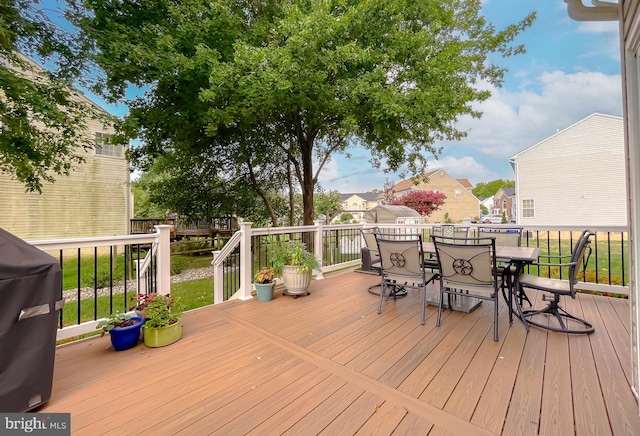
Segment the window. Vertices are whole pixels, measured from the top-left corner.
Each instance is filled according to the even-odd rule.
[[[455,189],[455,198],[461,198],[461,193],[460,189]]]
[[[523,218],[533,218],[534,216],[534,200],[532,199],[523,199],[522,202],[522,214]]]
[[[106,133],[95,132],[95,151],[96,155],[100,155],[118,157],[124,157],[124,147],[120,145],[114,144],[109,143],[111,135]]]

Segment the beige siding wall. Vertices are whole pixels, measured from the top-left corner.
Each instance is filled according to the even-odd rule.
[[[129,188],[127,184],[128,167],[124,158],[95,155],[94,150],[89,150],[85,164],[78,164],[69,177],[59,176],[54,184],[44,184],[42,194],[25,192],[25,187],[5,174],[0,174],[0,204],[2,208],[0,215],[0,227],[26,240],[118,235],[128,234],[128,221],[126,203]],[[93,131],[105,132],[104,128],[96,122],[88,127]]]
[[[445,203],[440,209],[424,219],[426,223],[431,223],[445,222],[445,213],[454,222],[458,222],[464,219],[472,219],[479,216],[480,205],[479,200],[458,182],[444,171],[438,171],[429,176],[429,183],[421,183],[412,188],[429,191],[437,191],[446,195]],[[459,198],[456,198],[456,190],[459,194]],[[405,192],[395,194],[399,196],[404,194]]]
[[[518,224],[599,226],[618,225],[627,225],[626,206],[624,139],[623,123],[621,118],[599,114],[595,114],[587,118],[532,147],[516,156],[517,170],[517,204]],[[528,199],[534,199],[535,215],[532,219],[523,217],[522,203]]]

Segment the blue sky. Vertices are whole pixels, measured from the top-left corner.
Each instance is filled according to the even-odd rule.
[[[469,132],[467,137],[457,142],[446,142],[435,144],[444,148],[437,161],[428,155],[430,169],[442,168],[455,178],[467,178],[474,184],[499,178],[513,179],[514,175],[508,160],[513,155],[595,112],[613,115],[622,115],[622,100],[617,22],[579,23],[569,18],[564,0],[483,0],[483,14],[498,30],[520,20],[534,10],[538,17],[532,26],[519,36],[515,43],[525,44],[526,54],[506,59],[498,58],[497,63],[508,68],[503,87],[496,89],[485,85],[492,93],[492,98],[475,107],[484,113],[480,121],[464,117],[459,120],[459,128]],[[349,150],[351,157],[338,156],[325,166],[319,177],[319,184],[325,190],[337,190],[343,193],[381,189],[387,179],[395,183],[401,180],[397,174],[384,173],[382,169],[376,169],[368,162],[370,155],[362,149],[355,147]],[[127,107],[107,104],[99,98],[89,95],[99,104],[113,114],[124,115]],[[59,6],[55,0],[44,0],[42,5]]]
[[[517,153],[595,112],[622,116],[622,102],[618,26],[616,22],[592,23],[575,22],[569,18],[564,0],[484,0],[483,5],[484,16],[499,29],[520,20],[530,12],[537,11],[537,18],[533,25],[515,41],[525,45],[527,53],[507,59],[499,59],[499,63],[509,69],[502,88],[492,89],[492,97],[478,107],[484,114],[480,121],[464,117],[458,124],[460,128],[469,131],[468,136],[459,142],[436,144],[443,147],[443,152],[436,162],[429,156],[430,169],[442,168],[456,178],[467,178],[474,184],[498,179],[513,179],[514,175],[508,160]],[[362,192],[383,187],[385,180],[400,182],[399,176],[371,168],[366,152],[354,148],[352,158],[336,158],[320,173],[319,182],[324,189],[345,192]]]

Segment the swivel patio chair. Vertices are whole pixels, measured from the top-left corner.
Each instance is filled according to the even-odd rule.
[[[362,271],[374,273],[380,275],[382,270],[380,258],[374,234],[380,231],[378,227],[361,229],[361,234],[364,240],[364,245],[361,249],[361,253]],[[381,287],[382,283],[381,282],[368,287],[368,292],[377,295],[379,294],[373,290],[376,288]]]
[[[590,238],[596,234],[589,230],[584,230],[577,242],[570,257],[570,263],[538,263],[532,265],[538,267],[538,272],[541,267],[556,268],[563,270],[568,269],[568,279],[564,280],[527,274],[521,274],[518,279],[519,286],[545,292],[542,299],[550,302],[545,308],[538,310],[529,310],[523,311],[523,317],[526,323],[545,329],[558,332],[573,334],[588,334],[594,331],[593,325],[587,321],[571,314],[560,306],[560,296],[569,296],[575,300],[576,292],[575,286],[582,275],[583,278],[592,249],[590,245]],[[540,257],[561,258],[569,256],[542,256]],[[541,315],[545,317],[545,322],[540,320]],[[555,326],[554,321],[559,327]]]
[[[440,327],[445,295],[447,299],[448,307],[452,307],[451,298],[473,298],[492,301],[493,307],[494,341],[498,341],[498,308],[499,288],[497,276],[494,272],[496,263],[495,238],[451,238],[432,236],[440,271],[440,298],[436,326]]]
[[[375,233],[375,235],[382,266],[382,285],[377,313],[381,314],[382,306],[386,296],[395,296],[398,287],[403,290],[414,289],[421,291],[421,324],[425,325],[426,317],[426,285],[437,278],[437,274],[427,272],[423,266],[424,255],[422,244],[422,238],[420,234],[398,234],[388,235]]]

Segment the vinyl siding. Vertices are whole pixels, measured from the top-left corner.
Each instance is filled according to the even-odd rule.
[[[2,208],[0,215],[0,227],[24,239],[29,240],[119,235],[128,233],[128,221],[126,204],[129,193],[128,178],[128,165],[124,158],[96,155],[91,149],[85,152],[86,162],[76,165],[68,177],[58,176],[53,184],[43,183],[43,194],[25,192],[25,186],[5,174],[0,174],[0,204]],[[96,132],[110,132],[97,121],[90,121],[87,126],[92,136]]]
[[[593,226],[627,225],[626,203],[624,142],[623,122],[621,118],[599,114],[593,114],[585,119],[533,146],[514,157],[517,167],[516,174],[518,223],[525,225],[568,225]],[[522,218],[522,202],[526,199],[533,199],[535,203],[535,216],[531,218]]]

